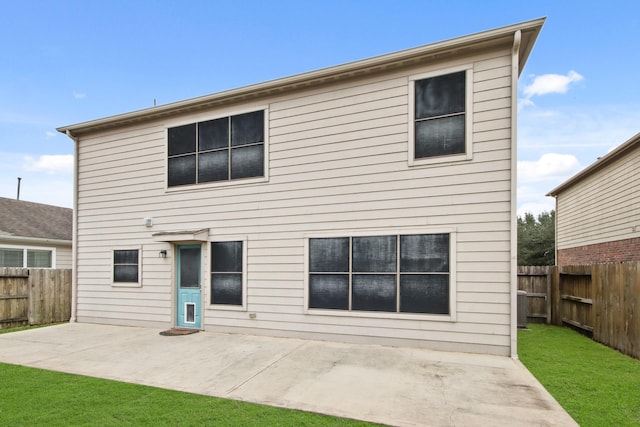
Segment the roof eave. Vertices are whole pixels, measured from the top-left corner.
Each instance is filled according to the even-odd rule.
[[[410,49],[291,76],[176,102],[57,128],[58,132],[75,135],[117,126],[215,106],[224,103],[256,98],[299,88],[313,86],[381,71],[390,68],[395,68],[417,62],[436,55],[511,38],[516,31],[521,31],[523,40],[520,51],[520,73],[523,68],[546,18],[529,21],[426,45]]]
[[[602,157],[567,180],[546,194],[547,197],[556,197],[561,192],[587,177],[634,149],[640,147],[640,133],[638,133],[624,143],[619,146],[606,155]]]
[[[0,240],[9,241],[16,243],[25,243],[47,245],[70,246],[72,245],[72,240],[61,239],[40,237],[17,236],[15,235],[0,235]]]

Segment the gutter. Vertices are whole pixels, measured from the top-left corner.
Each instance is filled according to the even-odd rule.
[[[511,214],[510,222],[511,224],[510,243],[510,284],[511,290],[510,294],[511,308],[510,340],[511,356],[514,359],[518,359],[517,348],[517,114],[518,104],[517,93],[519,73],[519,57],[522,38],[521,31],[519,30],[514,33],[512,53],[511,88],[511,109],[512,113],[511,122]]]
[[[77,278],[78,274],[77,270],[78,262],[78,241],[77,237],[78,233],[78,190],[79,158],[78,154],[79,148],[79,138],[73,135],[70,130],[67,129],[65,133],[68,137],[74,141],[74,168],[73,201],[73,215],[72,238],[72,283],[71,306],[71,316],[69,320],[70,323],[77,323],[77,300],[78,296],[77,287]]]
[[[69,240],[59,239],[42,238],[32,237],[27,237],[11,235],[0,235],[3,240],[9,240],[17,242],[31,243],[38,244],[50,244],[62,246],[70,246],[73,242]]]

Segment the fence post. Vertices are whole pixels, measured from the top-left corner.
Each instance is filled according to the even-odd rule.
[[[560,289],[561,291],[560,276],[560,270],[558,266],[552,266],[550,274],[551,278],[550,289],[551,299],[550,303],[551,309],[551,323],[555,325],[561,326],[563,314],[561,312],[561,296]]]

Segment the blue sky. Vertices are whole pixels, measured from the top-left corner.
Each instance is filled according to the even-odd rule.
[[[519,168],[518,195],[519,213],[553,209],[554,200],[544,196],[548,191],[640,131],[640,85],[636,74],[640,66],[640,2],[600,1],[456,1],[313,1],[135,1],[15,1],[3,0],[0,21],[0,197],[16,197],[17,176],[22,177],[21,200],[72,207],[72,142],[54,128],[135,110],[181,100],[357,60],[542,17],[548,19],[519,81]]]

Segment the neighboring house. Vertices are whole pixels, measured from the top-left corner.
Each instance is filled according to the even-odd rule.
[[[0,267],[51,268],[72,268],[72,209],[0,197]]]
[[[547,194],[556,198],[556,264],[567,265],[630,261],[640,261],[640,133],[639,133]]]
[[[505,355],[516,354],[516,131],[517,81],[545,19],[540,19],[451,40],[171,104],[59,128],[75,141],[77,183],[73,321],[156,327],[187,327],[207,330],[422,347]]]

